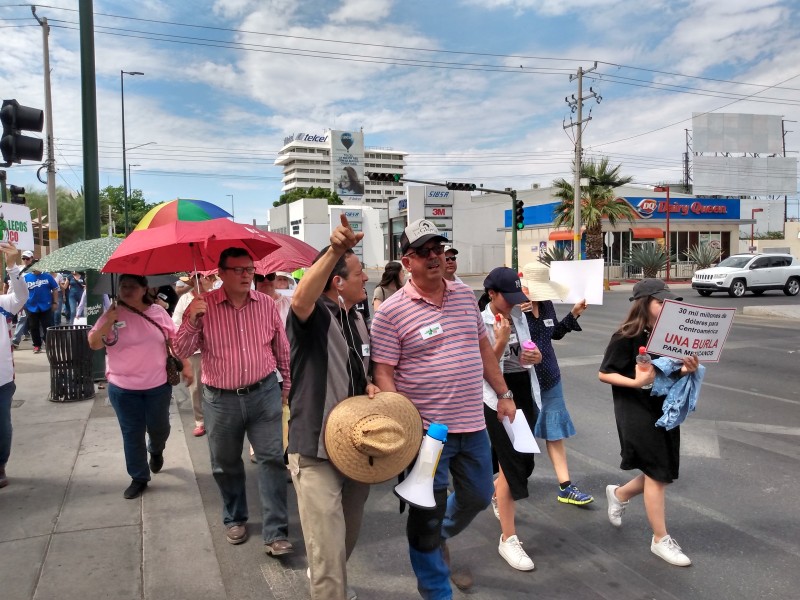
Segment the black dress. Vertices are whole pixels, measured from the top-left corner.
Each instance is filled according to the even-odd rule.
[[[612,385],[615,417],[621,448],[621,469],[627,470],[638,469],[656,481],[669,483],[678,478],[679,470],[680,433],[679,426],[669,431],[654,424],[663,415],[662,406],[665,396],[650,396],[650,390],[646,390]],[[601,373],[617,373],[630,378],[635,377],[635,360],[639,347],[647,345],[648,333],[643,333],[633,338],[622,337],[619,333],[614,333],[607,348],[600,369]]]

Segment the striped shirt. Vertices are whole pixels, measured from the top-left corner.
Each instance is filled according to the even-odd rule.
[[[446,424],[451,433],[463,433],[483,430],[485,426],[482,396],[483,366],[479,343],[487,334],[475,297],[471,289],[462,284],[447,281],[441,307],[435,305],[421,296],[410,280],[406,285],[381,304],[374,317],[371,331],[372,341],[372,361],[394,366],[394,381],[397,391],[410,398],[420,412],[426,425],[435,422]]]
[[[250,385],[263,379],[277,368],[284,380],[284,390],[290,389],[289,346],[284,327],[273,300],[261,292],[250,290],[243,306],[237,309],[228,299],[224,287],[204,294],[207,305],[207,313],[192,326],[187,312],[175,338],[174,345],[175,352],[182,357],[189,357],[197,350],[201,351],[202,382],[207,385],[223,389],[234,389]]]

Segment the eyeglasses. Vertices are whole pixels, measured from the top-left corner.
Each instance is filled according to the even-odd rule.
[[[457,261],[457,257],[453,256],[451,257],[445,257],[446,262],[455,262]]]
[[[255,266],[249,266],[247,267],[222,267],[223,270],[233,271],[237,276],[241,276],[244,272],[251,276],[255,271]]]
[[[433,253],[437,255],[441,255],[445,252],[444,245],[440,245],[436,246],[419,248],[408,254],[415,254],[421,258],[426,259]]]

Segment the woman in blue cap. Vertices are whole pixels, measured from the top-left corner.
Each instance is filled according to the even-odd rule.
[[[536,349],[524,349],[522,345],[531,340],[528,325],[519,305],[528,301],[516,272],[509,268],[502,267],[491,270],[484,282],[485,293],[479,304],[484,307],[482,314],[491,343],[517,407],[523,414],[532,431],[535,425],[541,403],[539,385],[536,373],[532,366],[541,361],[541,353]],[[496,415],[497,395],[484,380],[484,409],[487,431],[491,440],[495,470],[498,475],[495,481],[495,494],[492,500],[492,507],[501,525],[502,532],[498,548],[500,555],[515,569],[526,571],[534,569],[534,563],[522,547],[515,530],[515,501],[529,497],[527,482],[534,469],[534,454],[515,451],[508,434]]]

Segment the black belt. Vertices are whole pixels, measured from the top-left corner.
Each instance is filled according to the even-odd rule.
[[[217,393],[228,393],[240,396],[246,395],[259,388],[269,380],[274,374],[271,374],[266,377],[250,385],[234,389],[222,389],[206,384],[206,387],[210,390]]]

